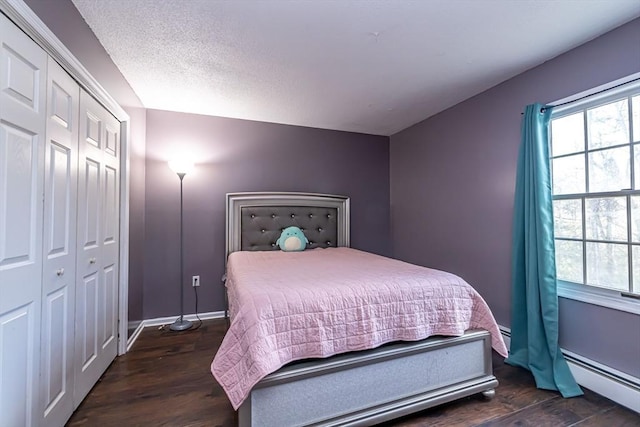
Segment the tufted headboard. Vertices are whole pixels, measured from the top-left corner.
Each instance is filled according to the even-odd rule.
[[[291,226],[296,226],[302,229],[309,241],[308,248],[344,246],[349,246],[349,197],[310,193],[260,192],[258,193],[227,193],[226,216],[227,231],[226,238],[226,256],[235,251],[279,250],[275,243],[284,228]]]

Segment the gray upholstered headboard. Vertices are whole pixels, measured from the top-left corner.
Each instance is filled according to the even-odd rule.
[[[349,246],[349,197],[309,193],[263,192],[265,193],[227,193],[226,218],[227,227],[226,244],[226,255],[239,250],[253,251],[258,250],[279,250],[275,243],[284,228],[291,226],[296,226],[302,229],[309,241],[308,248],[343,246]]]

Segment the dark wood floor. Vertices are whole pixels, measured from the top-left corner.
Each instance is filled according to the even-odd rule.
[[[169,426],[173,427],[220,426],[234,426],[235,414],[223,391],[210,374],[210,364],[225,332],[225,322],[221,320],[205,321],[198,330],[175,333],[164,329],[148,328],[143,331],[129,353],[116,359],[71,418],[67,426]],[[537,426],[598,426],[613,427],[640,426],[640,415],[615,404],[611,401],[587,390],[584,397],[563,400],[557,393],[536,389],[528,371],[506,365],[499,356],[494,355],[494,372],[500,383],[495,398],[488,402],[476,396],[434,408],[383,425],[386,426]]]

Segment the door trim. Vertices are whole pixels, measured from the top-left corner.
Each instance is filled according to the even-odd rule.
[[[0,0],[0,11],[4,14],[39,45],[68,73],[78,81],[79,85],[120,121],[121,125],[120,194],[120,249],[119,260],[120,264],[118,310],[119,315],[118,334],[118,354],[121,355],[127,352],[128,298],[129,220],[129,204],[130,122],[130,117],[116,101],[74,56],[29,7],[21,0]]]

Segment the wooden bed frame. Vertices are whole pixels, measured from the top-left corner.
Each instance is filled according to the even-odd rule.
[[[494,388],[499,384],[492,373],[491,338],[487,331],[472,330],[459,337],[432,337],[422,341],[393,343],[371,350],[343,354],[324,359],[317,359],[291,363],[262,379],[252,390],[250,395],[238,410],[238,426],[362,426],[382,422],[481,392],[488,400],[495,395]],[[341,196],[305,193],[239,193],[227,194],[227,216],[226,255],[239,250],[271,250],[282,228],[292,225],[303,227],[312,247],[349,246],[349,198]]]

